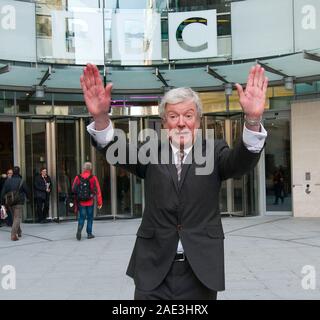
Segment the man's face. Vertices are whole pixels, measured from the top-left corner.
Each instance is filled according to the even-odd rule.
[[[7,173],[7,177],[11,178],[13,174],[13,171],[12,170],[8,170]]]
[[[46,176],[47,174],[47,170],[45,169],[44,168],[41,172],[42,177],[43,176]]]
[[[194,140],[195,130],[200,127],[200,121],[199,117],[197,113],[196,106],[194,102],[190,100],[174,104],[167,104],[166,109],[164,123],[164,128],[169,130],[169,136],[173,144],[177,147],[182,147],[187,148],[191,146]]]

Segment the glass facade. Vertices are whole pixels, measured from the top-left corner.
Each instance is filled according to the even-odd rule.
[[[95,212],[95,218],[141,217],[144,205],[144,182],[120,169],[111,166],[92,147],[85,128],[90,121],[79,84],[79,78],[83,67],[88,61],[98,64],[104,82],[111,81],[115,83],[111,114],[116,128],[123,129],[129,141],[133,126],[137,123],[138,129],[153,128],[158,131],[161,127],[157,106],[164,92],[174,86],[193,86],[200,94],[204,109],[203,128],[215,129],[215,138],[224,139],[232,146],[240,138],[243,125],[242,115],[236,91],[226,96],[224,89],[225,83],[245,83],[248,66],[254,61],[234,63],[232,53],[231,1],[221,0],[40,0],[28,2],[34,5],[34,22],[29,16],[28,27],[35,25],[36,59],[23,59],[18,61],[0,60],[0,159],[1,173],[16,163],[20,163],[27,181],[33,192],[34,178],[41,166],[47,166],[49,174],[53,180],[53,189],[50,201],[50,218],[62,220],[75,218],[71,185],[74,178],[80,172],[83,162],[92,160],[102,191],[103,207]],[[300,76],[304,76],[304,70],[299,70],[298,57],[269,60],[266,65],[275,67],[267,72],[273,85],[268,89],[267,113],[289,111],[286,117],[265,118],[265,123],[269,136],[263,157],[265,167],[254,170],[244,177],[223,182],[220,197],[220,212],[242,215],[259,213],[261,180],[266,197],[265,212],[291,212],[290,111],[292,101],[300,99],[318,99],[320,88],[318,78],[309,71],[310,76],[296,82],[291,90],[283,87],[286,69],[293,65]],[[169,43],[170,38],[169,17],[171,13],[184,13],[216,9],[217,55],[200,58],[182,58],[172,59]],[[184,41],[184,32],[192,23],[205,25],[209,20],[193,15],[182,22],[174,35],[180,44]],[[274,177],[279,170],[283,180],[283,204],[281,197],[276,201]],[[37,220],[33,200],[28,203],[24,220],[32,222]],[[186,42],[198,39],[186,37]],[[33,40],[26,38],[31,46]]]
[[[84,64],[88,61],[93,61],[97,64],[122,65],[168,64],[169,60],[168,37],[168,13],[177,12],[217,9],[217,35],[222,38],[231,36],[231,26],[230,1],[184,1],[150,0],[128,1],[122,0],[106,1],[48,1],[38,0],[36,4],[37,59],[41,62],[67,64]],[[219,55],[231,55],[225,47],[227,39],[221,39]],[[133,50],[140,53],[140,59],[135,55],[125,55],[124,51]],[[149,50],[147,45],[160,44],[159,49],[153,48]],[[89,53],[85,48],[91,47]],[[156,28],[159,28],[159,32],[155,33]],[[158,50],[158,56],[153,53]],[[197,60],[190,60],[190,62],[197,62]],[[128,12],[128,17],[123,13]],[[92,37],[95,41],[91,42]]]

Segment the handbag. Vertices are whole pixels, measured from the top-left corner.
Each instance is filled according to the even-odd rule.
[[[5,220],[8,216],[7,211],[5,207],[6,206],[1,205],[0,212],[0,219]]]
[[[18,189],[14,191],[7,192],[4,196],[5,205],[10,207],[11,206],[15,205],[19,202],[20,198],[20,189],[22,185],[23,181],[21,178],[21,180]]]
[[[74,200],[73,202],[72,198],[68,197],[66,199],[66,203],[67,211],[70,213],[74,213]]]

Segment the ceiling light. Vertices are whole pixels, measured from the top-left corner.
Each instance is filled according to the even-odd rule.
[[[284,85],[286,90],[293,90],[294,86],[294,81],[293,77],[289,76],[288,77],[284,77]]]
[[[232,83],[225,83],[224,86],[225,95],[227,96],[231,96],[233,91],[233,88]]]

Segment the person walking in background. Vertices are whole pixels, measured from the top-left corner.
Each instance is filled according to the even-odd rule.
[[[4,185],[6,178],[7,180],[7,175],[5,174],[1,174],[0,181],[0,193],[1,193],[3,185]]]
[[[119,203],[118,208],[123,212],[130,212],[130,179],[127,172],[122,168],[119,168],[119,173],[117,179],[117,191],[118,201]]]
[[[23,207],[25,200],[25,195],[30,200],[30,194],[29,189],[26,184],[23,180],[20,174],[20,168],[16,165],[13,170],[13,174],[12,177],[7,179],[4,184],[1,193],[1,199],[4,199],[5,195],[12,191],[17,192],[18,195],[17,198],[18,199],[13,205],[9,206],[9,210],[13,213],[13,221],[11,233],[11,241],[17,241],[22,236],[21,223],[23,211]]]
[[[7,179],[7,178],[11,178],[13,174],[13,170],[11,169],[12,168],[8,169],[6,173],[1,175],[0,180],[0,194],[2,190],[4,184]]]
[[[87,217],[87,226],[86,230],[88,239],[94,238],[94,235],[92,234],[93,222],[94,198],[96,195],[98,204],[98,209],[101,209],[102,205],[102,198],[100,185],[98,180],[96,176],[92,174],[92,164],[89,162],[85,162],[83,166],[83,171],[80,175],[76,176],[73,182],[72,187],[72,191],[74,192],[78,206],[79,211],[78,220],[78,226],[76,236],[77,240],[81,240],[81,233],[86,219]]]
[[[285,193],[284,188],[284,178],[283,171],[280,169],[276,169],[273,176],[274,191],[275,195],[275,200],[273,204],[278,206],[278,201],[280,197],[282,205],[284,202]]]
[[[11,168],[9,168],[6,173],[7,174],[2,174],[1,178],[0,179],[0,195],[6,180],[11,178],[13,174],[13,169]],[[7,218],[4,220],[7,225],[7,226],[12,227],[13,220],[12,213],[9,207],[6,207],[7,211]],[[4,205],[5,205],[5,203],[1,203]]]
[[[34,181],[34,195],[36,207],[36,211],[38,219],[38,222],[42,223],[46,222],[46,219],[48,215],[49,209],[50,194],[52,189],[52,184],[50,176],[47,173],[47,169],[44,167],[40,169],[40,175],[36,175]]]

